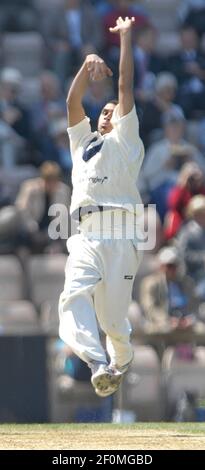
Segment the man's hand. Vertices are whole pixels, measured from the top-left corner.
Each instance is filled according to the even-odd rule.
[[[114,27],[110,27],[109,29],[111,33],[116,33],[123,34],[129,32],[127,31],[131,31],[133,23],[135,22],[135,18],[133,16],[132,18],[126,17],[124,21],[121,16],[116,21],[116,26]]]
[[[86,61],[85,61],[87,69],[89,73],[91,80],[95,81],[99,81],[112,76],[113,74],[111,70],[106,64],[102,58],[95,54],[91,54],[86,57]]]

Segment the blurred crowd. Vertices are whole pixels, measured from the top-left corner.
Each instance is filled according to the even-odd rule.
[[[117,90],[119,54],[119,37],[109,33],[109,27],[113,26],[117,17],[134,16],[133,45],[135,73],[134,90],[136,106],[140,123],[140,133],[145,146],[145,157],[138,185],[146,208],[148,204],[156,204],[157,230],[156,248],[150,252],[146,252],[134,286],[133,299],[138,331],[151,332],[183,331],[204,331],[205,327],[205,91],[205,0],[157,1],[127,0],[1,0],[0,23],[1,41],[0,71],[0,256],[13,254],[21,259],[24,255],[66,253],[65,241],[52,241],[48,236],[48,229],[51,219],[47,212],[52,203],[63,203],[69,207],[72,188],[71,176],[72,164],[66,129],[66,95],[72,78],[87,54],[96,52],[102,56],[113,72],[113,79],[102,82],[92,82],[84,100],[85,109],[94,130],[101,109],[108,100],[116,98]]]

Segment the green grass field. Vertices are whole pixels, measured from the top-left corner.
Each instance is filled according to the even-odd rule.
[[[21,449],[38,450],[36,449],[79,450],[85,450],[90,449],[95,450],[102,449],[123,450],[127,449],[140,450],[151,450],[156,449],[165,450],[169,449],[186,450],[205,450],[205,423],[137,423],[129,425],[103,424],[43,424],[27,425],[5,424],[0,425],[0,449],[8,450]]]

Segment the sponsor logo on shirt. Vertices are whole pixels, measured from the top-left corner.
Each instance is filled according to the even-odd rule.
[[[108,181],[108,177],[106,176],[102,178],[96,177],[91,177],[90,176],[89,181],[94,184],[98,183],[103,184],[107,179]]]

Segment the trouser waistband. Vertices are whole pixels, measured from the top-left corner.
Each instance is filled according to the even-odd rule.
[[[135,214],[122,209],[116,208],[108,208],[104,211],[103,209],[93,212],[89,212],[82,217],[79,226],[80,231],[85,235],[91,237],[99,239],[136,239],[136,216]]]

